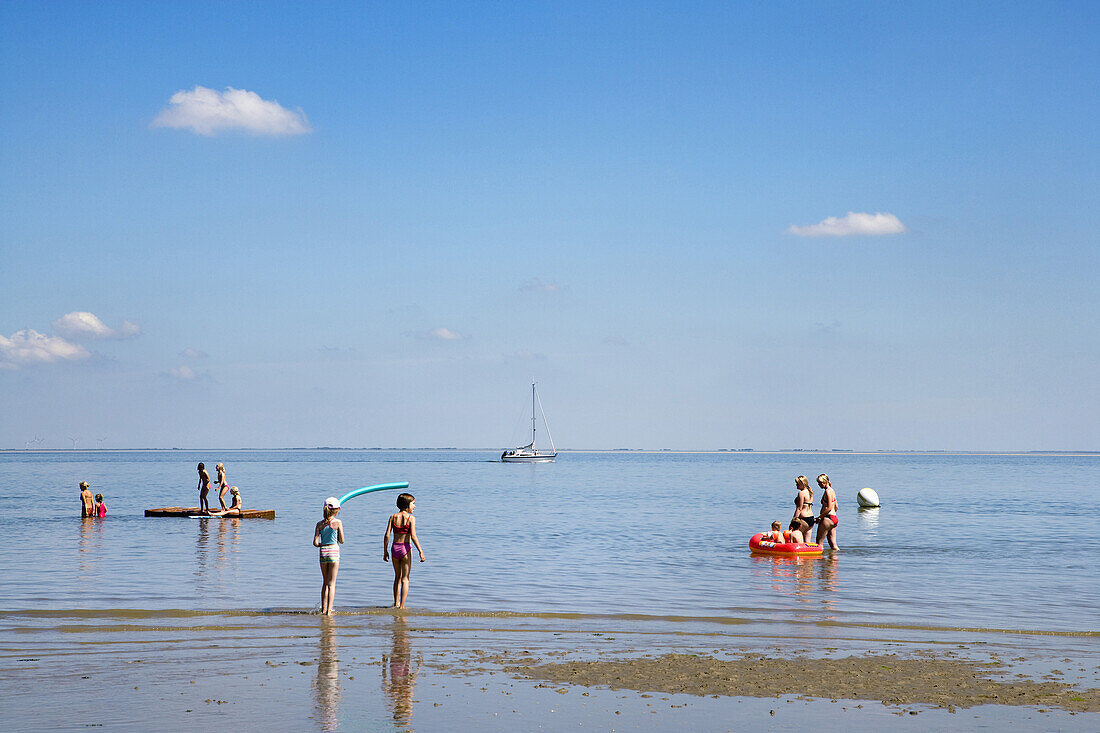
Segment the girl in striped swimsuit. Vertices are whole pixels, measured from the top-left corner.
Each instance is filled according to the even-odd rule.
[[[335,518],[340,508],[340,501],[333,496],[325,501],[323,509],[324,519],[317,523],[312,544],[319,548],[320,556],[319,560],[323,582],[321,592],[321,603],[320,612],[324,615],[332,615],[335,586],[339,563],[339,547],[345,540],[341,521]]]

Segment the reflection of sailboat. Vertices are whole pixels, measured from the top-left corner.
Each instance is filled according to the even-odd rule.
[[[532,440],[528,445],[503,452],[501,456],[502,462],[523,462],[528,463],[553,461],[556,456],[556,449],[554,445],[540,400],[537,395],[535,384],[533,381],[532,386]],[[535,446],[536,422],[536,416],[535,411],[536,403],[541,414],[551,447],[550,452],[539,451]]]

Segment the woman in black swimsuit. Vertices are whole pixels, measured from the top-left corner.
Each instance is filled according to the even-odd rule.
[[[800,475],[795,480],[797,492],[794,502],[795,510],[789,529],[798,529],[809,542],[810,530],[815,522],[815,518],[813,506],[813,491],[806,476]]]

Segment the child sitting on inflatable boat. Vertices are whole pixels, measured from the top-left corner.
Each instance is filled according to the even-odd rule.
[[[804,543],[804,538],[802,532],[795,526],[796,522],[792,522],[792,527],[785,531],[781,531],[781,522],[777,520],[772,522],[771,527],[771,531],[763,533],[761,537],[761,541],[769,541],[777,543]]]

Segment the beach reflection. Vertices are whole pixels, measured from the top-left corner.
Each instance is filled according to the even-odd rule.
[[[317,718],[323,731],[335,731],[339,729],[339,707],[341,695],[338,652],[335,631],[336,625],[331,617],[321,617],[320,649],[316,675],[314,682],[314,696]]]
[[[208,579],[209,571],[208,567],[210,534],[209,519],[201,518],[195,522],[199,525],[196,543],[196,560],[194,573],[200,593],[205,591],[205,584]]]
[[[876,536],[879,523],[879,507],[860,507],[857,513],[857,525],[867,536],[872,537]]]
[[[753,555],[752,559],[757,568],[771,577],[771,588],[778,594],[792,598],[807,606],[820,607],[829,612],[834,611],[835,594],[839,589],[839,553],[827,551],[821,558]]]
[[[217,565],[219,569],[225,568],[229,554],[237,551],[240,539],[240,518],[224,518],[210,521],[218,521],[217,552]]]
[[[406,619],[400,616],[394,618],[392,630],[392,646],[390,655],[382,655],[382,686],[389,703],[394,721],[408,731],[412,731],[410,723],[412,713],[415,679],[421,663],[421,658],[418,654],[414,661],[412,655]]]
[[[100,536],[102,532],[102,523],[91,517],[81,518],[81,524],[78,542],[78,557],[80,577],[81,581],[95,581],[95,576],[100,544]]]
[[[198,529],[196,540],[196,558],[194,572],[200,592],[204,592],[227,587],[233,583],[232,570],[236,553],[240,550],[241,520],[237,518],[202,517],[197,519]]]
[[[835,594],[839,589],[839,552],[827,552],[815,563],[819,584],[819,600],[824,609],[830,612],[834,612]],[[831,613],[826,618],[835,620],[836,616]]]

